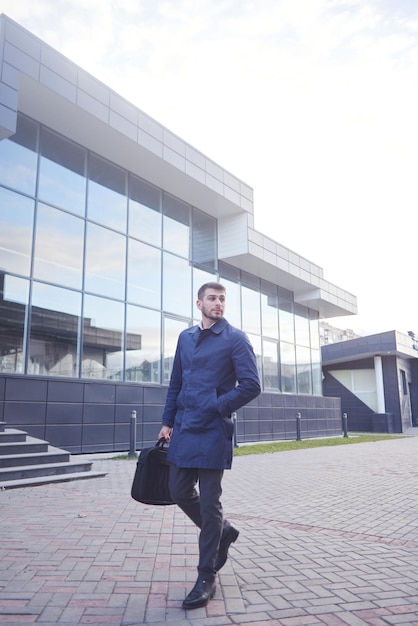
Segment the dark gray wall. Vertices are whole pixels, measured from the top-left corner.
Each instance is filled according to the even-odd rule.
[[[124,451],[129,450],[131,411],[137,410],[137,449],[155,443],[159,431],[161,416],[168,387],[98,381],[82,381],[10,375],[0,377],[0,421],[6,421],[6,428],[16,428],[26,431],[30,435],[47,441],[73,453]],[[341,435],[341,398],[264,393],[239,411],[237,417],[237,442],[244,442],[296,439],[296,414],[301,412],[301,433],[303,438]]]
[[[399,395],[397,358],[394,356],[382,357],[383,381],[385,398],[386,414],[377,414],[365,404],[353,393],[333,377],[329,370],[338,370],[374,368],[374,359],[368,359],[346,362],[323,367],[324,378],[323,383],[323,392],[325,396],[337,397],[341,398],[341,407],[342,413],[347,413],[349,431],[368,432],[402,432]]]

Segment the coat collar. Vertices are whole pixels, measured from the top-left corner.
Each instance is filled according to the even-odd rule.
[[[227,320],[223,317],[222,319],[211,326],[209,330],[218,335],[223,331],[228,324]],[[200,326],[201,325],[196,325],[189,328],[188,332],[193,335],[198,336],[201,331]]]

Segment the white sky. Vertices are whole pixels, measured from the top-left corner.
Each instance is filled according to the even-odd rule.
[[[359,315],[329,320],[342,328],[351,328],[364,335],[393,329],[418,332],[418,287],[415,283],[418,193],[418,3],[414,0],[0,0],[0,10],[71,59],[254,189],[256,229],[324,268],[324,278],[357,296]]]

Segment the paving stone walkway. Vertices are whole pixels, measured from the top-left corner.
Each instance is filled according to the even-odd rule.
[[[94,460],[94,469],[107,471],[107,477],[0,492],[0,625],[73,626],[87,624],[94,626],[227,626],[307,626],[418,625],[418,436],[387,441],[235,458],[232,471],[225,472],[223,498],[225,513],[242,530],[238,541],[231,547],[229,560],[219,574],[216,595],[207,607],[187,612],[180,608],[183,599],[195,582],[197,558],[197,531],[176,506],[154,507],[138,504],[130,498],[130,487],[135,467],[134,461]]]

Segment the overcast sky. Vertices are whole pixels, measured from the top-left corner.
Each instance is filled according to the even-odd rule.
[[[387,330],[418,331],[418,286],[415,281],[418,227],[418,0],[0,0],[0,10],[71,59],[254,189],[255,228],[324,268],[324,278],[358,297],[359,315],[330,320],[334,324],[366,335]]]

